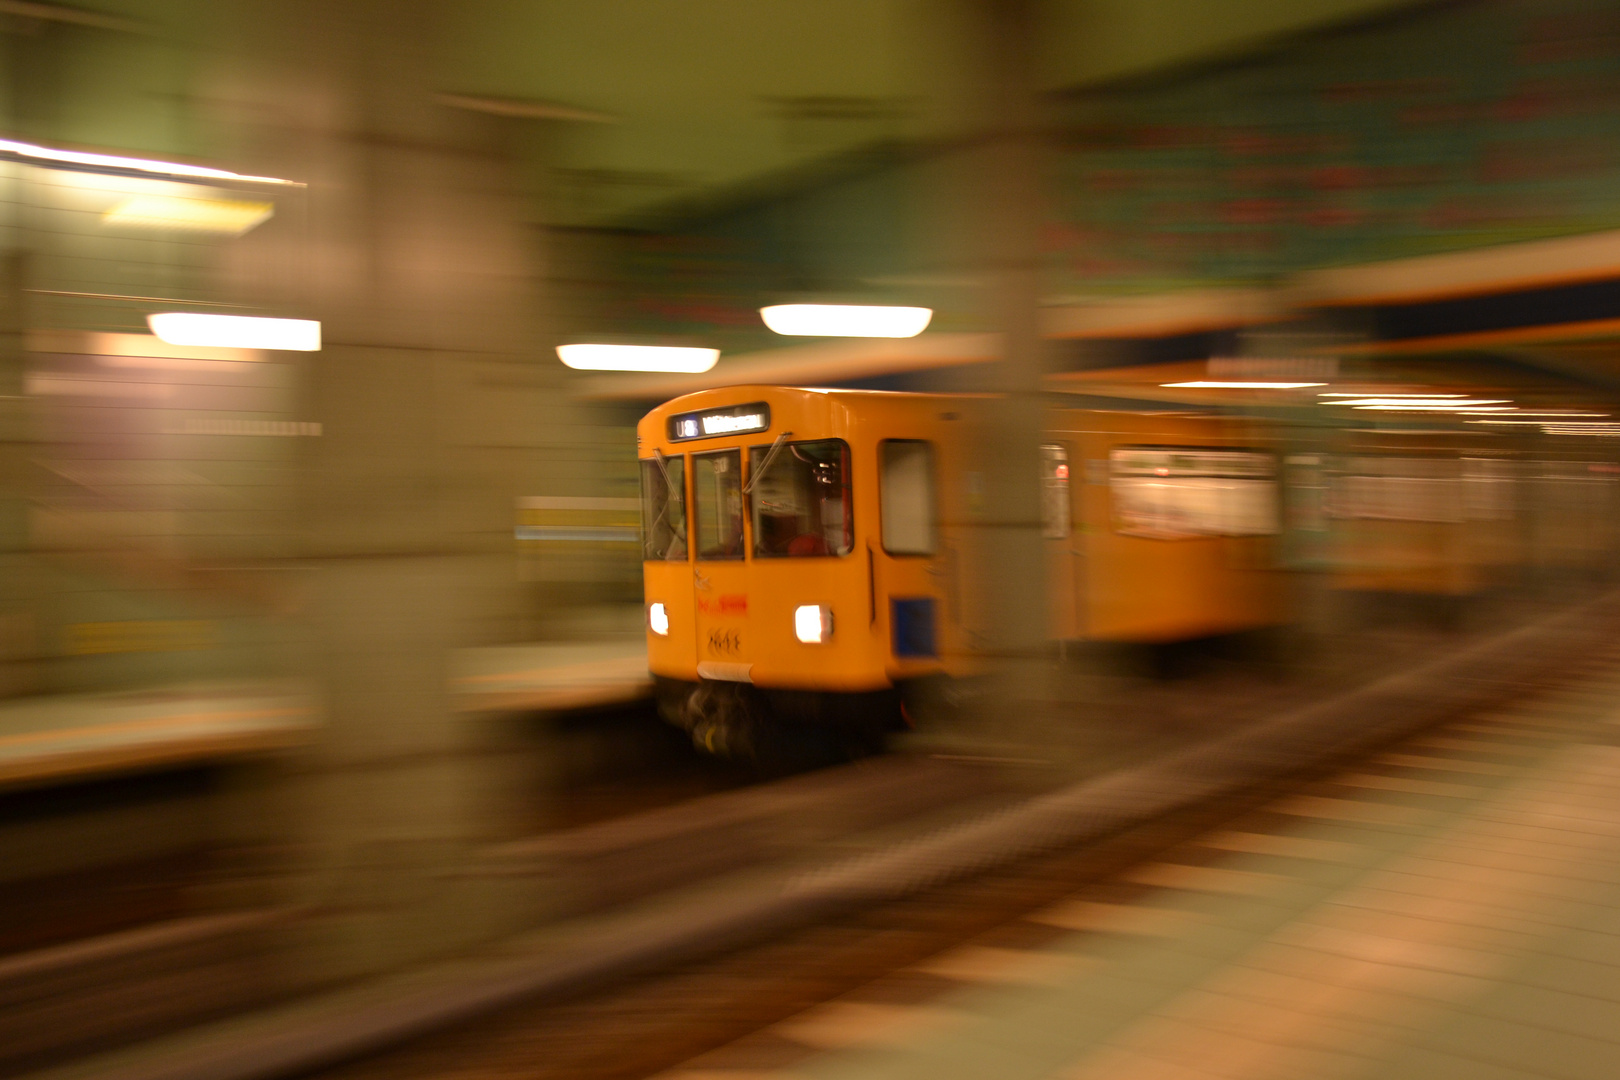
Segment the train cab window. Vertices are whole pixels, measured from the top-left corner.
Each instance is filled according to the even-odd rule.
[[[684,455],[641,460],[641,498],[643,555],[644,561],[684,561],[687,557],[687,536]]]
[[[847,555],[853,546],[851,483],[848,445],[840,439],[831,439],[750,447],[750,501],[753,518],[754,555],[764,558]]]
[[[880,485],[881,537],[884,550],[891,555],[930,555],[936,551],[934,492],[934,456],[932,443],[918,440],[888,440],[880,444],[881,481]]]
[[[1040,447],[1041,459],[1041,483],[1043,537],[1051,539],[1063,539],[1069,535],[1071,522],[1070,471],[1067,448],[1060,444],[1045,444]]]
[[[1223,448],[1147,447],[1115,447],[1110,454],[1110,486],[1116,531],[1124,535],[1167,540],[1199,537],[1268,535],[1279,531],[1275,460],[1269,453]]]
[[[728,450],[693,455],[693,497],[695,516],[697,558],[704,560],[742,559],[744,555],[740,450]]]

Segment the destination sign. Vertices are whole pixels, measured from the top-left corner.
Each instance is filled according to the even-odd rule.
[[[748,404],[677,414],[668,418],[668,436],[671,441],[683,441],[743,433],[766,431],[770,426],[770,409],[766,402],[757,402]]]

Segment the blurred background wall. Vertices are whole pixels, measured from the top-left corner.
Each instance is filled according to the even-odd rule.
[[[987,122],[970,4],[896,0],[833,6],[623,3],[589,11],[559,3],[421,6],[415,43],[334,29],[332,19],[289,8],[286,47],[253,32],[254,6],[152,2],[7,12],[5,110],[14,136],[48,144],[216,160],[312,185],[269,193],[10,165],[5,182],[12,552],[25,560],[3,621],[9,685],[20,691],[287,667],[289,645],[266,613],[290,602],[279,583],[296,548],[297,509],[344,504],[360,482],[316,465],[340,437],[315,414],[328,369],[377,394],[374,371],[283,354],[228,368],[164,357],[106,362],[123,345],[84,334],[139,334],[155,300],[192,309],[304,313],[335,304],[368,258],[399,259],[398,276],[371,281],[370,323],[465,344],[501,332],[518,368],[435,400],[473,421],[420,417],[423,424],[511,430],[475,455],[500,474],[511,501],[467,490],[506,610],[482,634],[506,640],[573,631],[562,613],[635,599],[629,531],[630,426],[639,405],[561,404],[572,378],[550,356],[556,341],[590,332],[706,340],[734,354],[775,345],[753,312],[763,300],[802,295],[908,298],[936,306],[938,329],[979,329],[993,321],[975,262],[972,141]],[[1052,305],[1221,284],[1272,286],[1298,270],[1611,228],[1615,59],[1612,8],[1602,2],[1395,4],[1323,0],[1306,4],[1054,3],[1040,6],[1038,74],[1050,131],[1043,300]],[[338,183],[368,125],[392,131],[414,123],[463,148],[490,177],[420,173],[418,196],[395,199]],[[267,206],[260,223],[107,219],[108,211],[136,196]],[[501,269],[466,273],[454,295],[422,263],[474,257]],[[397,541],[428,526],[397,497],[375,503]],[[415,439],[385,457],[414,479],[425,444]],[[477,223],[471,192],[503,201],[499,227]],[[342,91],[316,90],[319,56],[347,71]],[[340,4],[341,17],[365,23],[365,4]]]

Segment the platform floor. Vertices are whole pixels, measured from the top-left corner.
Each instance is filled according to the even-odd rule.
[[[644,637],[586,643],[543,643],[486,647],[459,651],[453,665],[453,685],[461,711],[547,710],[563,711],[627,703],[650,696],[652,689]]]
[[[51,695],[0,702],[0,790],[214,761],[296,747],[317,737],[320,715],[317,693],[306,685],[291,682],[243,684],[192,684],[103,693]],[[462,650],[454,659],[452,688],[459,711],[572,710],[621,704],[645,698],[651,691],[644,641],[634,638],[599,644],[548,643]]]
[[[41,696],[0,703],[0,789],[88,778],[95,775],[155,769],[287,748],[312,738],[317,712],[312,694],[292,684],[225,685],[209,684],[109,693]]]
[[[1538,1077],[1596,1080],[1620,1076],[1620,672],[1489,715],[1452,725],[1245,816],[1238,822],[966,944],[661,1074],[663,1080],[957,1080],[1209,1080],[1504,1080]]]

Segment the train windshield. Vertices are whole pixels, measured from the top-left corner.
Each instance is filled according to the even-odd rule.
[[[693,490],[698,558],[706,560],[742,559],[744,555],[740,452],[735,450],[693,455]]]
[[[641,500],[643,557],[645,561],[684,561],[687,557],[687,539],[684,456],[672,456],[641,460]]]
[[[849,458],[848,445],[840,439],[829,439],[750,448],[750,499],[753,517],[755,557],[845,556],[853,547]]]

